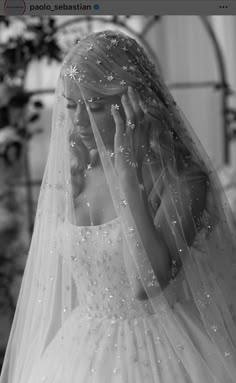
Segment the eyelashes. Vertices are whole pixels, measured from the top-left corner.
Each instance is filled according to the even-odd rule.
[[[71,105],[73,104],[67,104],[66,107],[68,109],[75,109],[76,108],[76,104]]]
[[[103,106],[91,107],[90,105],[90,110],[93,112],[97,112],[105,110],[104,109],[104,107]]]
[[[98,106],[94,106],[94,107],[90,105],[89,108],[92,112],[96,112],[103,111],[104,109],[104,107],[100,105]],[[77,107],[77,105],[75,104],[67,104],[66,107],[68,109],[76,109]]]

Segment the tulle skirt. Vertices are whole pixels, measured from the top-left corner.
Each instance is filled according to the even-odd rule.
[[[176,303],[174,308],[177,318],[188,334],[194,346],[195,352],[189,351],[187,361],[184,366],[168,339],[168,335],[158,325],[156,317],[150,315],[134,319],[120,320],[103,319],[81,316],[80,312],[76,309],[48,346],[41,359],[33,368],[30,378],[27,383],[142,383],[223,383],[232,382],[227,376],[223,360],[216,352],[209,338],[202,328],[200,320],[186,306]],[[196,358],[201,356],[202,368],[197,368]],[[178,347],[181,355],[181,348],[181,343]]]

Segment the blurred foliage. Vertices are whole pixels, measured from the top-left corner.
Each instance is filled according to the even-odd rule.
[[[21,17],[21,21],[18,17],[11,17],[9,18],[1,16],[0,23],[3,25],[4,37],[0,37],[0,82],[6,81],[15,86],[22,85],[21,79],[23,80],[28,64],[34,59],[40,59],[44,57],[48,58],[49,62],[52,60],[61,61],[62,59],[62,53],[56,37],[56,30],[55,19],[52,17],[42,17],[44,16],[27,18]],[[14,33],[10,32],[14,29]]]

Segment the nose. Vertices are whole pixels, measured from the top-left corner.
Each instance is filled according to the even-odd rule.
[[[86,127],[90,125],[90,119],[87,111],[86,106],[85,104],[78,103],[74,114],[74,121],[73,121],[76,126],[82,126]]]

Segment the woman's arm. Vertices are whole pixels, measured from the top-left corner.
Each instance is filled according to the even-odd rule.
[[[173,277],[173,269],[171,266],[174,264],[176,275],[182,264],[180,253],[181,249],[178,249],[176,242],[176,237],[180,243],[184,241],[187,246],[191,246],[194,240],[196,233],[196,224],[201,216],[205,206],[206,188],[205,177],[195,183],[172,178],[168,183],[169,188],[164,188],[161,198],[161,203],[155,215],[154,222],[149,211],[146,193],[139,188],[140,179],[132,173],[127,173],[120,178],[120,183],[123,190],[137,228],[150,263],[162,289],[165,288]],[[146,299],[147,296],[139,278],[134,262],[130,259],[127,264],[132,275],[136,274],[135,295],[137,299]],[[142,261],[140,252],[135,251],[135,263],[140,265]],[[122,213],[125,214],[125,208]]]
[[[150,262],[153,270],[161,287],[166,286],[171,277],[169,250],[161,234],[157,232],[154,223],[143,197],[143,190],[140,189],[138,180],[134,173],[128,173],[119,178],[121,188],[123,191],[134,222],[141,239],[142,244]],[[145,292],[139,277],[139,275],[135,264],[141,265],[143,264],[143,254],[138,250],[140,249],[133,246],[132,248],[132,252],[135,258],[135,262],[133,260],[131,254],[128,260],[126,256],[126,267],[128,267],[130,276],[132,276],[132,285],[136,299],[144,299],[143,295]],[[120,210],[121,217],[127,222],[128,227],[132,227],[132,222],[129,223],[130,216],[125,207]],[[143,266],[141,271],[144,271]],[[150,273],[147,277],[150,278]],[[148,275],[148,269],[146,271]]]
[[[174,262],[176,269],[180,269],[182,264],[181,257],[181,249],[178,248],[177,242],[183,243],[189,247],[193,244],[197,231],[197,227],[205,207],[206,199],[206,177],[199,174],[199,178],[194,181],[190,181],[183,179],[173,180],[169,183],[169,187],[164,189],[163,195],[161,197],[161,203],[155,215],[154,222],[157,231],[162,237],[167,245],[172,263]]]
[[[127,238],[129,249],[134,257],[125,257],[126,265],[130,280],[136,281],[132,285],[135,296],[140,299],[145,299],[146,292],[140,280],[136,264],[142,271],[142,281],[148,282],[148,294],[156,294],[157,290],[154,277],[153,286],[151,278],[153,271],[162,289],[166,287],[172,277],[172,266],[174,260],[176,269],[181,263],[179,252],[182,250],[177,248],[179,244],[184,242],[184,248],[191,245],[196,235],[195,223],[201,215],[205,205],[205,183],[193,187],[192,182],[181,182],[180,177],[168,179],[168,186],[163,191],[160,206],[153,222],[148,206],[147,200],[139,185],[139,174],[141,170],[143,161],[148,152],[147,132],[151,122],[142,109],[139,96],[130,86],[127,94],[122,95],[121,99],[126,119],[126,123],[117,109],[112,104],[111,111],[116,127],[116,133],[114,138],[115,160],[115,167],[124,197],[127,201],[120,213],[122,220],[131,226],[134,221],[137,229],[136,235],[136,249],[134,238]],[[170,222],[178,222],[181,218],[181,224],[170,225]],[[130,208],[133,221],[130,217],[129,210]],[[141,236],[141,245],[137,242]],[[197,169],[191,169],[192,170],[194,174]],[[145,251],[147,257],[143,256]],[[148,258],[149,262],[145,262]],[[150,263],[152,268],[150,271]]]

